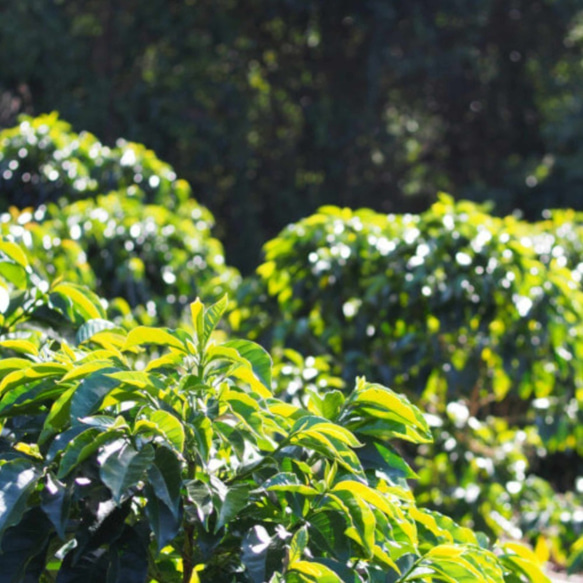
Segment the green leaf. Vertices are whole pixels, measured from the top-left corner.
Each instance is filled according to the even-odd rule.
[[[195,301],[190,304],[191,312],[192,324],[199,341],[199,342],[203,347],[205,342],[204,337],[204,305],[198,297]]]
[[[119,380],[110,377],[108,373],[113,373],[118,370],[114,368],[106,368],[82,380],[73,394],[70,407],[70,415],[72,422],[81,418],[89,416],[97,410],[105,397],[121,384]]]
[[[41,508],[52,523],[60,539],[64,541],[66,538],[66,531],[69,515],[71,493],[68,488],[49,473],[47,474],[45,486],[41,494]]]
[[[146,445],[139,451],[135,450],[129,443],[124,443],[112,451],[108,451],[106,455],[101,458],[100,476],[103,482],[111,490],[114,501],[118,504],[128,495],[128,490],[136,486],[139,481],[143,479],[144,475],[154,460],[154,451],[151,445]]]
[[[150,484],[146,484],[145,491],[147,502],[145,508],[149,523],[156,540],[158,553],[176,537],[181,525],[181,521],[163,501],[156,495],[154,490]]]
[[[2,347],[20,353],[36,356],[38,356],[39,352],[37,346],[31,342],[27,340],[21,339],[9,339],[0,341],[0,347]]]
[[[583,570],[583,534],[577,540],[571,547],[571,553],[568,560],[568,574],[572,574],[576,573],[579,569]]]
[[[180,421],[175,416],[168,412],[163,410],[157,410],[148,415],[148,419],[157,425],[159,432],[180,452],[182,452],[184,447],[185,435],[184,429]]]
[[[305,575],[311,580],[320,583],[343,583],[341,578],[336,573],[326,566],[321,563],[319,563],[312,561],[297,561],[289,565],[289,570],[296,571]]]
[[[252,583],[265,583],[266,579],[266,567],[267,557],[271,541],[270,535],[262,525],[254,525],[247,533],[243,539],[242,544],[242,554],[241,559],[246,568],[246,571]]]
[[[23,290],[27,288],[28,274],[27,269],[18,264],[6,262],[7,261],[0,261],[0,276],[6,281],[10,283],[19,289]],[[13,293],[11,296],[11,304],[5,313],[13,313],[17,308],[21,306],[25,297],[23,294],[19,297],[15,298]]]
[[[372,559],[374,553],[376,520],[373,512],[365,502],[351,492],[346,490],[339,490],[333,493],[329,493],[329,497],[337,502],[341,507],[343,506],[349,510],[349,517],[353,526],[346,529],[346,535],[356,541],[359,545],[367,558]]]
[[[301,558],[307,545],[309,540],[307,527],[304,525],[295,533],[292,539],[290,546],[289,559],[289,563],[292,564],[296,561],[302,560]]]
[[[81,326],[77,332],[76,339],[77,344],[81,344],[89,339],[96,334],[105,330],[111,330],[117,328],[115,324],[107,320],[101,319],[91,319]]]
[[[373,470],[378,473],[382,473],[390,482],[394,482],[405,479],[416,479],[418,476],[401,456],[391,447],[373,439],[364,439],[365,446],[358,450],[357,454],[365,470]]]
[[[271,392],[271,375],[272,359],[268,352],[261,346],[249,340],[231,340],[221,345],[228,348],[234,348],[244,358],[250,362],[253,372],[257,379]]]
[[[127,350],[136,346],[151,345],[157,345],[169,348],[174,348],[184,353],[188,352],[185,345],[176,333],[168,329],[139,326],[129,332],[122,350]]]
[[[96,452],[102,445],[120,438],[122,432],[118,430],[110,430],[104,431],[98,428],[90,428],[73,438],[66,446],[61,459],[57,476],[59,479],[63,479],[77,466]]]
[[[1,543],[0,560],[0,579],[4,582],[10,583],[14,582],[33,583],[40,581],[45,568],[47,548],[52,529],[50,522],[39,508],[35,507],[25,513],[19,523],[7,530],[4,536],[0,536]]]
[[[203,342],[205,346],[207,343],[225,311],[228,305],[228,297],[226,293],[219,301],[204,310],[204,325]]]
[[[189,501],[193,503],[196,510],[198,519],[208,531],[209,520],[210,516],[213,511],[213,498],[210,490],[207,484],[193,480],[192,480],[185,483]]]
[[[148,470],[148,478],[156,496],[170,509],[176,518],[180,517],[182,477],[181,463],[173,451],[165,447],[156,448],[154,464]]]
[[[318,490],[301,482],[297,475],[291,472],[280,472],[265,482],[262,487],[269,491],[294,492],[309,496],[314,496],[319,494]]]
[[[208,465],[212,446],[213,434],[213,430],[211,422],[206,416],[198,416],[192,425],[193,432],[199,454],[203,463]]]
[[[231,486],[226,486],[216,479],[211,480],[214,506],[217,510],[217,519],[215,525],[214,532],[216,533],[225,525],[235,518],[235,517],[247,504],[249,499],[250,489],[249,485],[245,484],[235,484]]]
[[[108,572],[107,582],[115,583],[143,583],[147,580],[148,570],[148,554],[147,543],[143,538],[136,527],[125,525],[121,536],[112,542],[110,552],[111,557]]]
[[[500,558],[504,565],[512,571],[525,576],[530,583],[550,583],[549,578],[542,572],[540,564],[535,554],[529,549],[519,543],[508,542],[501,546],[505,552]]]
[[[403,396],[399,395],[387,388],[380,385],[367,383],[363,379],[359,379],[356,388],[346,403],[347,408],[356,412],[363,419],[362,426],[367,422],[365,418],[392,421],[405,427],[400,437],[422,443],[432,442],[432,435],[428,425],[421,411],[413,405]]]
[[[40,475],[35,468],[28,460],[22,459],[15,459],[3,463],[0,467],[0,541],[5,530],[19,522],[26,507],[27,500],[36,485]]]
[[[31,381],[62,375],[68,371],[68,366],[58,363],[38,363],[32,364],[27,368],[13,371],[5,377],[0,385],[0,395],[12,390]]]
[[[363,446],[350,431],[338,424],[332,423],[325,419],[314,416],[304,416],[293,425],[290,433],[300,433],[312,430],[325,435],[336,439],[345,445],[352,448]]]
[[[77,313],[86,321],[94,319],[105,319],[106,315],[97,295],[86,288],[79,285],[67,283],[61,283],[54,287],[51,291],[50,297],[52,302],[57,295],[70,303],[75,313]]]
[[[6,256],[11,259],[23,268],[27,268],[29,265],[29,263],[25,253],[16,243],[2,239],[0,242],[0,251]]]
[[[103,583],[107,581],[107,572],[110,559],[110,555],[104,547],[88,551],[80,554],[72,550],[65,557],[59,570],[58,583]]]

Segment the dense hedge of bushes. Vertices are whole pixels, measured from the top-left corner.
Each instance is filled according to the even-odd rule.
[[[17,580],[78,581],[91,570],[103,581],[159,580],[312,581],[471,581],[542,581],[537,564],[548,559],[574,570],[581,566],[583,523],[582,444],[583,220],[572,211],[555,211],[536,224],[492,217],[485,208],[443,196],[423,215],[390,215],[328,207],[285,230],[265,247],[266,259],[256,275],[240,283],[238,273],[226,265],[221,243],[212,236],[213,216],[191,198],[188,186],[143,146],[121,142],[111,151],[88,134],[75,134],[55,116],[43,116],[0,134],[0,189],[31,202],[28,209],[7,206],[0,218],[0,481],[0,494],[1,571]],[[511,542],[492,553],[489,540],[521,539],[532,543],[535,554]],[[237,292],[226,324],[218,321],[227,308],[224,292]],[[198,295],[214,303],[207,308],[192,299]],[[272,358],[254,340],[270,348]],[[233,333],[250,340],[231,340]]]
[[[258,268],[258,280],[242,287],[239,312],[231,318],[237,328],[270,344],[290,346],[306,354],[328,354],[353,374],[365,374],[397,388],[444,404],[448,398],[467,397],[472,413],[497,412],[509,415],[523,413],[522,401],[557,399],[557,411],[572,407],[575,415],[567,429],[562,425],[554,429],[573,436],[549,447],[583,447],[577,391],[583,386],[582,333],[583,296],[573,272],[556,259],[556,246],[541,243],[542,230],[510,217],[497,219],[471,203],[455,203],[445,195],[424,214],[395,216],[328,207],[287,229],[265,246],[266,262]]]

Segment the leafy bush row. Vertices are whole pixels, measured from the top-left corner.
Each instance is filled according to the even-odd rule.
[[[0,570],[7,581],[80,581],[85,579],[118,582],[263,581],[493,582],[546,581],[533,554],[512,542],[492,550],[487,540],[440,514],[418,508],[406,482],[415,474],[391,444],[395,439],[424,444],[430,440],[429,428],[421,411],[390,389],[359,379],[350,395],[323,387],[304,408],[272,397],[270,355],[248,339],[217,342],[213,333],[227,305],[226,298],[207,308],[199,300],[191,304],[192,332],[140,326],[128,332],[105,320],[101,301],[85,288],[66,283],[46,284],[30,266],[22,249],[5,239],[0,246],[0,275],[6,300],[0,305],[4,326],[0,367],[0,508]],[[60,326],[37,328],[44,311],[60,314],[77,328],[76,335],[60,334]]]

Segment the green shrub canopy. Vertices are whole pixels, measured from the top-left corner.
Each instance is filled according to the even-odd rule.
[[[176,178],[174,171],[143,146],[119,140],[115,148],[103,146],[90,134],[72,132],[70,126],[52,114],[34,118],[24,117],[19,126],[0,133],[0,187],[4,194],[0,208],[12,209],[2,215],[0,228],[4,234],[24,244],[34,265],[52,279],[58,273],[69,281],[90,285],[99,295],[110,300],[121,297],[127,304],[117,301],[115,311],[129,317],[130,309],[134,309],[134,316],[145,322],[176,323],[191,297],[198,294],[213,300],[233,291],[239,280],[238,272],[226,265],[222,244],[210,234],[215,221],[210,212],[189,197],[191,193],[187,183]],[[19,213],[9,205],[32,208]]]
[[[448,583],[546,581],[530,550],[510,542],[493,552],[486,540],[442,515],[418,508],[406,482],[415,474],[392,446],[395,439],[424,444],[431,439],[424,415],[405,398],[384,387],[359,379],[349,397],[335,390],[325,391],[305,409],[276,399],[271,394],[271,358],[259,345],[247,340],[217,341],[213,333],[227,305],[226,298],[207,308],[199,300],[191,304],[192,332],[140,326],[127,332],[106,321],[99,298],[80,286],[62,282],[49,284],[35,273],[21,248],[7,240],[0,241],[1,314],[4,334],[0,343],[0,417],[3,427],[0,444],[0,571],[10,582],[105,580],[114,582],[269,581],[309,582],[324,581],[442,581]],[[61,319],[64,327],[45,328],[50,316]]]
[[[512,217],[494,218],[482,208],[467,202],[456,203],[446,196],[421,215],[389,216],[326,206],[313,216],[290,226],[265,246],[265,263],[258,268],[258,281],[242,286],[240,310],[230,317],[236,328],[272,344],[289,346],[304,354],[330,354],[337,363],[346,363],[343,375],[364,374],[401,390],[424,395],[429,402],[440,403],[462,396],[471,400],[471,413],[525,414],[524,400],[536,400],[553,421],[545,433],[550,448],[583,448],[580,402],[583,400],[582,335],[583,296],[572,272],[551,256],[536,251],[540,230]],[[252,298],[262,296],[259,306]]]

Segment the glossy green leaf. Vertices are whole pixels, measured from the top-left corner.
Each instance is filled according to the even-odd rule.
[[[225,294],[221,299],[204,310],[204,330],[203,343],[206,345],[224,313],[228,305],[228,296]]]
[[[272,360],[269,354],[259,345],[251,341],[245,340],[231,340],[221,345],[228,348],[234,348],[244,358],[250,363],[255,376],[270,392],[271,389],[271,374]]]
[[[26,508],[27,500],[39,479],[40,475],[35,466],[25,459],[15,459],[3,463],[0,467],[0,541],[5,530],[19,522]]]
[[[111,491],[114,500],[118,505],[129,493],[129,489],[135,487],[144,476],[147,470],[154,460],[154,449],[149,445],[144,446],[139,452],[127,443],[120,443],[118,447],[113,451],[109,451],[101,460],[100,475],[103,482]]]
[[[116,372],[116,368],[104,368],[82,380],[73,394],[71,399],[70,412],[70,417],[73,422],[81,418],[86,417],[97,411],[104,398],[112,391],[120,385],[120,381],[109,376],[110,373]]]
[[[182,352],[186,353],[187,351],[183,342],[174,332],[168,329],[139,326],[129,332],[126,339],[123,349],[126,350],[137,346],[152,345],[156,345],[170,348],[174,348]]]
[[[289,562],[291,566],[295,561],[300,561],[309,540],[308,531],[306,526],[302,526],[299,530],[297,530],[293,536],[290,546],[289,557]]]
[[[71,492],[66,485],[50,474],[46,477],[45,487],[41,494],[41,507],[44,512],[51,522],[61,540],[65,542],[66,536],[66,530],[69,518],[69,513],[71,502]]]
[[[214,532],[216,533],[224,526],[236,517],[239,512],[248,504],[250,488],[247,484],[234,484],[234,485],[215,489],[213,498],[215,507],[218,513],[215,525]]]
[[[96,319],[104,319],[106,315],[104,310],[96,295],[85,288],[75,284],[61,283],[51,289],[51,295],[52,299],[56,295],[66,299],[71,302],[73,309],[81,315],[85,321]]]
[[[91,428],[84,431],[75,437],[66,445],[61,459],[57,476],[61,481],[77,466],[99,450],[99,448],[105,444],[119,439],[123,434],[121,431],[114,429],[104,431],[98,428]]]
[[[89,340],[96,334],[105,330],[111,330],[116,328],[115,324],[107,320],[101,319],[91,319],[84,323],[77,332],[76,337],[77,344],[81,344]]]

